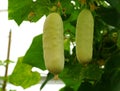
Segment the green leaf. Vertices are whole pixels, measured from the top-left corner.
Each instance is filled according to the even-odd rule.
[[[68,86],[76,91],[83,79],[84,78],[80,75],[81,73],[82,67],[79,63],[75,62],[67,62],[63,71],[59,76],[61,80],[65,83],[66,86]],[[74,61],[73,59],[72,61]]]
[[[28,15],[31,10],[32,4],[33,3],[32,0],[9,0],[8,5],[9,19],[14,19],[17,23],[19,26],[22,22]]]
[[[64,24],[64,28],[65,34],[70,34],[70,37],[74,38],[75,36],[75,30],[76,30],[75,26],[74,26],[70,23],[65,21]]]
[[[70,21],[72,22],[75,21],[76,22],[79,14],[80,12],[80,10],[74,10],[70,17]],[[75,25],[76,27],[76,24]]]
[[[36,22],[44,15],[48,15],[50,11],[49,9],[52,5],[53,4],[49,1],[51,0],[36,0],[38,1],[34,2],[34,7],[33,5],[32,12],[34,13],[33,17],[30,18],[30,21],[35,22]]]
[[[39,35],[35,37],[34,38],[30,47],[26,53],[23,59],[23,62],[28,64],[34,67],[41,68],[39,69],[45,70],[46,70],[46,69],[43,56],[43,51],[42,38],[42,34]]]
[[[84,80],[93,81],[93,82],[95,81],[99,81],[101,78],[103,71],[95,64],[88,64],[87,66],[83,66],[77,62],[74,62],[76,60],[72,60],[73,62],[67,62],[63,71],[59,76],[63,82],[64,82],[66,86],[70,86],[69,87],[74,89],[74,91],[78,91],[77,90],[81,84]]]
[[[32,68],[33,67],[27,64],[23,63],[22,64],[23,58],[22,56],[21,58],[19,58],[17,63],[12,73],[9,77],[9,82],[17,86],[22,86],[23,88],[27,88],[38,83],[40,80],[40,74],[37,72],[32,72],[31,70]]]
[[[0,60],[0,66],[5,64]]]
[[[41,84],[40,90],[42,90],[42,89],[47,83],[47,82],[51,80],[54,76],[52,73],[48,73],[46,78],[42,85]]]
[[[70,40],[71,39],[68,38],[64,39],[64,54],[66,59],[69,59],[70,55]]]
[[[87,66],[83,67],[81,74],[82,75],[84,79],[86,79],[94,81],[99,81],[101,78],[103,72],[102,69],[101,70],[97,64],[88,64]]]
[[[49,0],[38,0],[34,2],[35,1],[29,0],[9,0],[8,3],[8,15],[9,19],[14,19],[19,26],[24,20],[27,20],[31,22],[31,21],[34,22],[38,21],[41,17],[49,12],[48,7],[50,7],[51,4]]]
[[[70,42],[69,38],[65,38],[67,39],[64,39],[64,50],[71,52],[70,51]]]
[[[71,5],[71,0],[60,0],[62,7],[62,9],[64,9],[65,14],[71,14],[71,10],[75,9],[74,8],[72,4]]]

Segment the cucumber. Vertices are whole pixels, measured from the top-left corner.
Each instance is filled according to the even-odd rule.
[[[94,28],[94,21],[91,11],[87,9],[84,9],[79,13],[76,26],[76,38],[75,36],[76,44],[76,56],[79,62],[83,64],[85,64],[91,61],[93,53],[93,44]]]
[[[59,74],[63,69],[64,67],[64,45],[63,30],[63,22],[61,16],[57,13],[52,13],[48,15],[44,23],[43,32],[43,48],[44,56],[45,64],[46,68],[50,71],[49,72],[55,75]]]

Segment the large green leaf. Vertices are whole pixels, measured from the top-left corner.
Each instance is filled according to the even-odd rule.
[[[69,87],[74,89],[76,91],[83,79],[84,78],[80,75],[81,73],[82,67],[79,63],[75,62],[77,63],[71,63],[73,64],[68,63],[66,64],[64,69],[62,73],[59,75],[60,79],[64,82],[66,86],[70,86]]]
[[[40,80],[40,74],[37,72],[32,72],[31,70],[32,68],[33,67],[27,64],[23,63],[22,64],[23,58],[19,58],[17,63],[12,73],[9,77],[9,82],[17,86],[22,86],[23,88],[27,88],[38,83]]]
[[[23,62],[33,66],[34,67],[41,68],[39,69],[45,70],[46,68],[44,63],[43,52],[42,38],[42,34],[39,35],[34,38],[30,47],[26,53],[23,59]]]
[[[22,22],[28,15],[31,10],[31,7],[33,4],[32,0],[9,0],[8,6],[9,18],[10,19],[14,19],[17,23],[19,26]]]
[[[19,26],[22,22],[22,21],[26,20],[30,21],[35,22],[41,18],[41,17],[47,13],[48,13],[48,8],[51,4],[49,0],[39,0],[35,1],[29,0],[8,0],[8,9],[9,19],[14,19],[17,23]]]
[[[66,85],[66,86],[70,86],[69,87],[74,89],[74,91],[78,91],[77,90],[81,84],[84,80],[93,81],[93,82],[98,81],[100,80],[103,72],[99,67],[100,66],[98,66],[94,64],[88,64],[87,66],[83,66],[77,62],[74,62],[76,60],[72,60],[73,62],[68,62],[65,66],[64,70],[63,71],[59,76],[61,79]]]

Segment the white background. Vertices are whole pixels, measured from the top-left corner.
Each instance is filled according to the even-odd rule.
[[[14,61],[15,63],[11,63],[9,66],[9,70],[8,74],[11,74],[13,70],[16,62],[18,58],[19,57],[24,56],[24,55],[29,47],[32,41],[33,37],[34,37],[39,34],[43,32],[43,25],[45,18],[45,16],[40,19],[37,23],[32,23],[24,21],[20,26],[17,25],[15,21],[11,20],[8,20],[8,14],[7,10],[8,4],[8,0],[0,0],[0,60],[4,61],[6,59],[7,55],[8,38],[9,31],[11,30],[12,32],[11,50],[10,55],[10,60]],[[36,85],[31,87],[28,89],[23,89],[22,87],[14,86],[10,84],[6,87],[9,89],[15,89],[17,91],[31,91],[35,90],[36,91],[40,91],[39,89],[41,84]],[[41,91],[58,91],[59,89],[60,88],[64,86],[63,84],[56,84],[56,81],[54,84],[50,84],[50,83],[46,85],[44,89]],[[3,76],[5,71],[5,68],[2,66],[0,66],[0,76]],[[43,72],[43,74],[45,74],[48,72]],[[42,71],[37,70],[40,72]]]

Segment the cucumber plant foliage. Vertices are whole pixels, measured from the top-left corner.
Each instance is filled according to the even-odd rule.
[[[23,21],[36,22],[43,16],[47,16],[51,13],[55,12],[59,13],[62,18],[64,31],[63,33],[64,39],[64,52],[65,62],[63,71],[59,74],[60,81],[61,79],[65,85],[65,87],[61,88],[60,91],[87,91],[91,89],[93,91],[119,91],[120,87],[119,85],[120,83],[120,61],[119,63],[120,55],[120,16],[120,1],[118,0],[38,0],[34,1],[30,0],[9,0],[8,3],[8,15],[9,19],[12,19],[16,21],[16,22],[20,27],[20,25]],[[88,63],[84,65],[78,62],[78,60],[76,56],[76,43],[75,39],[76,35],[76,26],[79,13],[81,13],[83,9],[88,9],[91,13],[93,17],[94,21],[94,34],[92,35],[93,39],[92,48],[92,52],[93,52],[91,61]],[[46,69],[44,61],[42,34],[38,35],[34,37],[33,41],[30,46],[23,58],[22,61],[23,64],[26,64],[30,66],[29,71],[32,67],[36,67],[44,71]],[[29,75],[25,75],[28,73],[23,73],[19,70],[16,66],[13,72],[10,77],[10,81],[12,84],[22,86],[23,88],[27,88],[34,84],[37,84],[38,78],[34,83],[32,80],[33,77],[34,79],[34,72],[29,74],[32,74],[32,77],[30,77],[31,81],[24,83],[19,83],[20,79],[21,80],[25,82],[26,79],[21,79],[21,77],[17,78],[17,80],[13,79],[15,75],[22,74],[29,77]],[[53,74],[49,73],[45,81],[42,85],[40,89],[42,89],[49,80],[53,79]],[[87,38],[86,32],[84,32],[82,36],[86,37]],[[19,61],[18,63],[18,64],[22,64]],[[38,77],[37,72],[36,74],[37,76],[35,76],[36,77]],[[86,44],[87,46],[87,42],[86,40]],[[41,24],[40,27],[42,27]],[[33,30],[34,31],[35,27]],[[29,30],[28,33],[30,32]],[[15,84],[18,83],[20,84]]]

